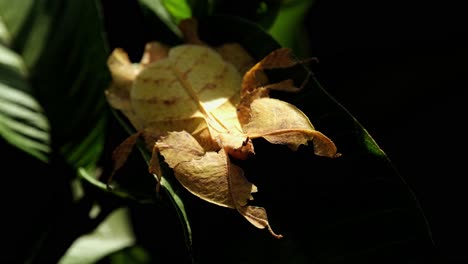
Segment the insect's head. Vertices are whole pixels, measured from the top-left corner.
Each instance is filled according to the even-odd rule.
[[[243,141],[241,146],[236,148],[232,148],[229,152],[230,155],[235,158],[238,159],[244,160],[249,158],[250,157],[255,154],[253,145],[252,140],[248,137]]]

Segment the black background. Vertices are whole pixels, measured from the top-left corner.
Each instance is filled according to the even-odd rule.
[[[320,63],[315,72],[322,85],[359,120],[395,164],[400,173],[416,194],[423,208],[432,231],[434,241],[444,260],[451,263],[468,263],[468,245],[466,238],[468,234],[466,210],[467,193],[464,179],[467,175],[465,161],[466,136],[465,131],[468,77],[467,18],[461,5],[447,1],[431,2],[423,1],[351,1],[330,0],[314,2],[306,21],[313,55],[319,57]]]

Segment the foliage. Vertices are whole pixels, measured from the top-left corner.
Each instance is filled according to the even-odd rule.
[[[105,228],[107,216],[117,208],[128,207],[133,238],[120,245],[125,248],[100,260],[102,252],[88,258],[90,263],[155,263],[159,262],[234,263],[389,263],[424,263],[424,252],[431,248],[431,237],[416,199],[379,146],[353,116],[330,95],[315,78],[311,78],[301,93],[290,95],[275,92],[271,95],[298,106],[313,120],[314,125],[335,141],[343,156],[339,159],[329,160],[311,155],[313,148],[302,147],[292,153],[282,146],[271,146],[262,139],[256,139],[256,157],[242,164],[248,177],[263,192],[254,198],[268,209],[271,224],[281,230],[285,237],[279,241],[245,223],[234,213],[202,202],[188,193],[169,175],[160,196],[155,193],[156,180],[145,169],[149,157],[131,153],[129,163],[116,175],[112,191],[106,188],[105,183],[112,170],[111,158],[113,149],[131,132],[124,120],[107,105],[104,95],[111,78],[105,63],[112,49],[118,46],[127,50],[132,58],[141,56],[143,44],[151,40],[165,41],[169,46],[182,42],[176,25],[181,19],[193,15],[199,18],[201,38],[214,45],[230,41],[239,42],[257,61],[281,46],[276,40],[295,49],[296,54],[305,54],[291,37],[287,29],[279,26],[285,17],[279,15],[287,5],[302,4],[308,1],[242,1],[234,8],[231,1],[210,1],[142,0],[138,2],[84,0],[80,1],[16,1],[0,0],[0,131],[3,154],[7,162],[20,156],[21,167],[7,163],[7,168],[15,168],[7,185],[36,183],[44,189],[35,190],[38,195],[51,195],[44,219],[36,219],[27,241],[6,257],[9,262],[40,263],[71,263],[66,252],[78,237]],[[299,66],[290,70],[269,72],[273,80],[292,76],[299,83],[311,72],[306,66]],[[300,8],[300,14],[289,13],[298,24],[306,13]],[[24,213],[35,208],[19,208]]]

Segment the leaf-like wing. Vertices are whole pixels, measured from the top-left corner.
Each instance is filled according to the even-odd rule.
[[[240,131],[238,123],[231,124],[225,122],[221,123],[214,110],[226,103],[232,104],[228,101],[239,93],[241,76],[232,64],[224,62],[221,56],[211,48],[198,45],[181,45],[173,48],[169,52],[168,57],[150,65],[141,72],[136,78],[131,93],[131,104],[136,115],[147,124],[162,121],[188,119],[194,117],[202,117],[206,119],[209,126],[218,132],[235,127]]]
[[[276,237],[282,237],[273,232],[268,222],[267,215],[264,208],[248,205],[248,201],[253,199],[252,194],[257,191],[256,186],[251,183],[245,178],[243,170],[230,162],[225,150],[222,148],[218,151],[211,151],[205,152],[199,143],[186,131],[179,132],[170,132],[167,136],[160,139],[156,145],[165,160],[174,171],[175,176],[182,185],[193,194],[202,199],[217,205],[235,209],[251,223],[258,228],[267,228]]]
[[[314,146],[314,154],[321,156],[334,157],[338,156],[336,147],[330,139],[320,132],[316,130],[306,115],[299,109],[293,105],[283,101],[276,99],[265,97],[254,100],[250,105],[251,111],[250,122],[243,126],[244,131],[249,137],[254,138],[262,137],[274,144],[287,144],[291,149],[296,150],[302,144],[307,145],[308,141],[312,141]]]
[[[246,178],[244,177],[244,173],[242,169],[234,164],[230,164],[229,181],[231,194],[236,204],[236,208],[238,212],[242,215],[253,225],[258,228],[262,229],[267,228],[272,235],[277,238],[282,238],[282,235],[275,233],[272,229],[268,221],[266,210],[262,207],[255,206],[251,206],[247,204],[246,196],[248,192],[251,193],[258,191],[254,185],[250,185]]]
[[[228,167],[227,156],[224,150],[205,152],[201,145],[185,130],[180,132],[170,132],[167,137],[163,137],[155,144],[169,166],[174,169],[174,173],[179,182],[188,190],[195,195],[207,201],[225,207],[236,208],[230,194],[228,180]]]

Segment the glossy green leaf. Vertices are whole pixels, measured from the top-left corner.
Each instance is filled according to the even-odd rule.
[[[59,262],[59,264],[92,264],[110,254],[131,246],[135,245],[135,237],[131,225],[127,209],[123,208],[119,208],[113,212],[92,232],[79,237],[71,246]]]
[[[149,252],[148,252],[143,248],[139,246],[133,246],[121,250],[114,253],[99,261],[97,264],[103,263],[116,264],[149,264],[154,263]]]
[[[18,148],[34,156],[43,161],[47,162],[50,151],[50,139],[49,124],[47,119],[41,106],[34,97],[32,90],[27,81],[27,75],[25,67],[20,56],[4,45],[0,44],[0,136]],[[3,36],[9,33],[4,32]]]
[[[17,37],[21,30],[24,26],[28,18],[28,16],[32,10],[33,5],[33,1],[14,1],[16,2],[5,0],[0,0],[0,16],[6,30],[11,37],[13,39]]]
[[[11,37],[10,33],[7,28],[4,22],[2,17],[0,17],[0,44],[7,45],[9,45],[11,41]]]
[[[148,197],[137,195],[127,190],[115,189],[109,189],[107,185],[101,181],[98,180],[96,176],[97,172],[91,172],[81,166],[78,170],[79,177],[98,189],[104,192],[113,194],[114,195],[125,200],[134,201],[141,203],[154,203],[153,197]]]
[[[29,178],[24,177],[24,184],[39,183],[36,188],[41,190],[32,194],[26,191],[26,195],[33,195],[28,199],[36,199],[35,195],[40,193],[39,201],[46,201],[46,204],[32,203],[34,205],[44,206],[44,212],[38,222],[43,224],[33,225],[30,230],[31,236],[21,244],[25,246],[23,258],[32,262],[47,259],[57,259],[74,237],[96,223],[86,215],[88,202],[96,199],[95,193],[85,193],[84,198],[78,201],[72,201],[68,181],[76,177],[76,170],[81,167],[91,170],[95,170],[102,153],[106,131],[106,118],[109,113],[104,97],[104,91],[110,79],[106,64],[108,49],[104,38],[98,0],[73,1],[67,2],[46,0],[28,1],[8,1],[0,0],[0,15],[4,30],[1,36],[2,45],[8,44],[9,53],[1,49],[0,80],[0,119],[2,136],[16,147],[44,159],[44,153],[51,153],[51,162],[47,164],[47,170],[34,167],[25,160],[17,161],[29,170]],[[99,217],[103,217],[109,208],[105,208]],[[24,195],[24,191],[16,190],[18,195]],[[68,230],[59,230],[67,226]],[[22,211],[30,211],[22,207]],[[29,215],[25,213],[19,217]]]
[[[179,218],[184,225],[184,229],[183,229],[185,237],[186,237],[186,245],[189,251],[189,253],[192,249],[192,234],[191,225],[188,217],[186,211],[185,206],[183,201],[176,191],[173,188],[171,183],[164,178],[162,178],[161,182],[161,186],[163,186],[168,192],[170,194],[171,200],[177,207],[178,209],[177,211]]]
[[[91,0],[63,3],[44,0],[37,1],[23,1],[14,4],[10,1],[0,1],[0,15],[3,19],[7,28],[11,28],[11,46],[21,56],[29,73],[28,84],[34,93],[34,98],[44,107],[44,111],[50,123],[51,131],[51,141],[56,152],[61,153],[70,164],[76,168],[80,167],[94,166],[100,156],[104,139],[107,110],[103,92],[110,78],[106,67],[107,51],[107,45],[103,37],[97,1]]]
[[[182,0],[162,0],[162,2],[164,6],[171,15],[175,24],[178,24],[181,20],[186,19],[191,17],[192,15],[190,7],[186,1]]]
[[[31,69],[37,61],[46,46],[46,41],[51,29],[53,28],[51,18],[49,11],[53,10],[54,6],[47,6],[47,1],[23,1],[16,3],[5,1],[0,1],[0,16],[2,16],[12,36],[12,47],[20,54],[24,61],[27,68]]]
[[[142,5],[153,12],[172,32],[178,36],[181,36],[181,33],[172,17],[170,12],[167,10],[162,1],[163,0],[139,0],[140,4]]]
[[[305,26],[305,19],[311,6],[314,4],[315,0],[294,0],[290,1],[286,0],[281,5],[278,13],[272,25],[268,28],[268,32],[281,46],[293,49],[297,55],[304,57],[309,55],[309,41]]]

